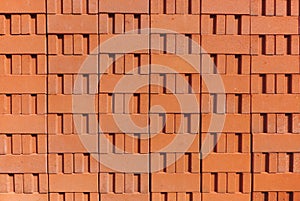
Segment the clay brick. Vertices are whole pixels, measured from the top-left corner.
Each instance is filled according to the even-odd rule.
[[[7,1],[9,0],[5,0],[0,2],[0,13],[44,13],[46,12],[45,1],[35,0],[24,0],[18,1],[20,0],[15,0]]]
[[[113,93],[111,92],[118,93],[132,93],[132,92],[131,88],[120,88],[119,90],[115,89],[118,83],[120,83],[121,78],[123,81],[126,80],[130,81],[131,84],[133,84],[131,80],[135,80],[135,84],[139,86],[143,86],[135,91],[135,93],[148,93],[148,88],[147,84],[149,83],[149,79],[148,75],[126,75],[125,77],[122,75],[110,75],[106,76],[104,75],[99,78],[100,80],[100,91],[103,93]],[[132,86],[133,88],[135,87],[133,86]]]
[[[88,58],[79,56],[49,56],[49,72],[52,73],[59,73],[57,74],[64,73],[73,73],[75,74],[80,72],[81,73],[95,73],[95,75],[98,71],[98,67],[97,69],[98,64],[98,60],[97,56],[91,55]],[[87,68],[82,68],[83,65],[86,60],[90,65],[91,63],[91,67]]]
[[[250,122],[249,124],[250,119],[250,115],[241,115],[233,114],[235,115],[227,114],[226,113],[226,117],[224,125],[223,132],[249,132],[250,126]],[[206,132],[208,131],[211,119],[211,115],[207,114],[202,114],[202,132]],[[219,132],[218,127],[213,125],[210,129],[211,129],[210,132]],[[220,115],[219,117],[217,114],[216,118],[220,120],[217,121],[220,122],[223,117]]]
[[[219,35],[218,36],[214,35],[203,35],[201,36],[202,40],[202,48],[209,53],[215,54],[213,53],[237,54],[246,54],[250,53],[250,38],[247,36],[243,36]]]
[[[48,195],[46,194],[17,194],[5,193],[1,193],[0,195],[0,199],[3,200],[20,201],[18,200],[27,201],[47,201],[48,199]]]
[[[46,37],[44,36],[4,36],[0,41],[0,53],[9,54],[18,54],[22,53],[33,54],[45,54],[46,52]],[[28,41],[30,41],[30,45],[28,45]],[[13,44],[15,45],[10,45]]]
[[[96,152],[98,149],[97,135],[80,135],[82,136],[74,135],[51,135],[50,134],[48,143],[49,145],[49,153],[78,153],[87,152],[85,146],[90,146],[89,149],[92,152]],[[81,138],[85,144],[83,145],[81,141]]]
[[[271,112],[276,113],[287,113],[298,112],[300,111],[299,96],[295,94],[288,94],[280,95],[282,94],[263,95],[253,94],[252,97],[252,110],[255,114],[256,112],[263,113]],[[286,104],[279,104],[281,103],[285,102],[284,103]]]
[[[299,185],[297,185],[299,181],[299,175],[295,174],[282,174],[277,173],[279,174],[254,174],[254,181],[253,179],[254,187],[254,191],[299,191]]]
[[[253,56],[252,59],[252,70],[251,68],[252,73],[299,73],[299,66],[298,57],[296,56],[275,56],[277,57],[271,56]]]
[[[243,194],[235,193],[231,194],[227,193],[222,194],[210,193],[203,193],[202,196],[202,201],[229,201],[227,200],[236,201],[249,201],[250,199],[250,194]]]
[[[197,135],[185,134],[175,135],[177,136],[171,135],[167,135],[163,133],[159,134],[154,134],[153,138],[152,136],[151,138],[150,151],[153,152],[165,152],[163,153],[171,152],[169,153],[176,152],[193,152],[197,153],[199,150],[199,138]],[[172,146],[167,146],[173,142]],[[177,144],[174,141],[176,140]],[[183,143],[181,144],[179,144],[179,143]],[[185,142],[186,143],[184,143],[181,142]]]
[[[221,2],[217,0],[203,0],[202,3],[202,13],[224,14],[250,14],[250,1],[248,0],[226,0],[222,0]]]
[[[298,18],[296,17],[287,17],[289,18],[283,17],[254,17],[251,21],[251,33],[254,34],[297,34],[298,32],[297,23],[298,25]]]
[[[49,177],[49,190],[52,192],[97,192],[98,186],[97,174],[76,174],[66,175],[54,174],[50,174]]]
[[[158,55],[155,54],[151,56],[151,64],[164,66],[168,69],[169,73],[173,73],[172,70],[176,73],[200,73],[199,62],[200,64],[200,55],[184,55],[180,56],[172,55],[162,55],[160,54]],[[166,69],[160,68],[156,68],[151,71],[151,73],[167,73]]]
[[[195,95],[187,94],[177,94],[176,96],[172,95],[151,95],[151,101],[150,105],[153,106],[158,105],[162,106],[167,113],[179,113],[177,112],[186,113],[199,113],[199,109],[194,107],[199,105],[201,105],[200,104],[197,99],[198,99]],[[150,111],[153,113],[157,113],[161,112],[161,108],[154,109],[154,108]]]
[[[2,123],[0,130],[1,133],[45,133],[46,131],[46,120],[45,116],[41,115],[0,115],[0,120]],[[17,127],[14,125],[18,125]]]
[[[112,3],[111,1],[107,0],[102,0],[100,4],[99,5],[99,10],[100,12],[117,13],[148,13],[149,9],[149,5],[148,0],[130,0],[125,3],[127,4],[125,4],[119,0]]]
[[[200,188],[200,175],[198,174],[185,174],[179,173],[173,174],[159,173],[155,173],[157,174],[152,174],[152,192],[198,192]]]
[[[121,200],[128,201],[148,201],[149,199],[149,194],[101,194],[101,196],[100,196],[102,201],[117,201]]]
[[[3,173],[46,173],[47,160],[46,155],[38,154],[40,155],[2,155],[0,156],[0,160],[1,164],[7,164],[4,166],[0,166],[0,172]]]
[[[222,81],[224,85],[224,92],[221,87],[214,87],[217,89],[210,89],[209,93],[224,93],[225,90],[225,93],[249,93],[250,89],[250,80],[249,76],[245,75],[234,76],[230,75],[223,75],[225,76],[221,76]],[[207,82],[207,84],[211,84],[208,86],[212,86],[212,82],[213,83],[217,82],[214,80],[218,79],[219,75],[205,75],[205,78],[202,79],[203,83],[202,84],[202,93],[204,93],[208,92],[207,86],[206,86],[205,82]],[[241,83],[238,85],[234,84],[236,83]]]
[[[249,172],[250,170],[250,155],[248,154],[216,154],[212,153],[206,157],[203,161],[203,171],[206,172]],[[235,163],[234,164],[229,161],[235,161]]]
[[[11,75],[13,76],[1,76],[0,79],[0,92],[3,93],[45,93],[46,91],[46,76],[39,76],[35,75],[35,76],[24,75],[20,76],[16,75]]]
[[[81,113],[89,113],[89,114],[93,113],[97,113],[98,109],[97,105],[98,103],[96,98],[98,98],[96,96],[92,95],[75,95],[73,96],[69,95],[49,95],[48,98],[49,106],[49,110],[48,108],[49,113],[70,113],[74,112]],[[86,104],[92,104],[90,103],[94,103],[94,107],[86,107]],[[83,104],[79,104],[79,102],[81,103]]]
[[[81,34],[90,33],[97,33],[98,27],[98,23],[97,16],[91,15],[84,16],[80,16],[74,15],[75,16],[55,15],[49,15],[48,18],[48,33],[83,33]]]
[[[299,152],[299,147],[297,144],[298,137],[297,135],[289,134],[255,134],[253,137],[253,150],[256,152]]]
[[[200,20],[199,16],[195,15],[180,15],[176,16],[164,15],[154,15],[152,16],[151,17],[151,24],[152,28],[163,29],[171,30],[180,33],[199,33],[200,27]],[[194,24],[191,27],[190,24]]]

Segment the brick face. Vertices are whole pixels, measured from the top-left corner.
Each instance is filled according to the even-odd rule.
[[[0,5],[0,200],[49,201],[106,201],[111,200],[140,201],[263,201],[300,200],[300,150],[299,146],[300,120],[300,59],[300,19],[299,0],[129,0],[125,1],[115,0],[1,0]],[[222,80],[223,88],[217,87],[220,83],[218,79]],[[223,128],[218,129],[225,116]],[[210,126],[215,120],[219,124]]]

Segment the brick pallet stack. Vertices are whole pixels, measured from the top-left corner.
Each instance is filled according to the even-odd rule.
[[[250,200],[251,196],[251,151],[250,104],[250,1],[231,1],[223,5],[216,1],[202,0],[201,21],[201,45],[208,55],[203,55],[211,58],[214,62],[219,73],[222,77],[226,94],[217,94],[219,91],[209,91],[205,83],[202,84],[202,139],[209,137],[214,141],[218,141],[211,154],[206,157],[202,162],[202,200],[207,201],[230,200]],[[207,126],[209,122],[210,113],[214,112],[219,115],[225,112],[226,116],[223,132],[219,133],[213,132],[207,133]],[[203,64],[203,74],[211,74],[208,76],[214,76],[215,72],[208,71],[207,67]],[[225,98],[225,105],[223,110],[222,103]],[[212,104],[214,100],[216,104]]]
[[[99,37],[100,43],[99,50],[100,54],[99,75],[99,120],[100,162],[101,160],[99,181],[100,187],[100,199],[104,201],[115,200],[139,200],[144,201],[150,199],[149,186],[149,160],[148,156],[149,150],[148,129],[136,130],[128,124],[121,128],[115,119],[123,119],[132,120],[134,124],[138,124],[143,127],[148,124],[149,97],[148,94],[149,70],[138,66],[149,66],[149,48],[148,31],[138,31],[138,29],[145,29],[149,28],[149,18],[148,13],[149,9],[148,2],[143,0],[139,1],[115,2],[108,0],[102,0],[99,5]],[[138,167],[137,160],[131,160],[133,155],[140,157],[143,162],[143,171],[138,171],[134,169]],[[124,49],[134,49],[140,39],[144,45],[144,49],[138,49],[135,51],[124,52]],[[142,87],[138,87],[133,90],[128,89],[135,84],[140,79],[147,84]],[[120,82],[124,82],[122,90],[114,89]],[[115,43],[115,38],[119,37],[123,44]],[[108,160],[112,160],[113,164],[109,165]],[[117,36],[124,33],[128,33],[124,36]]]
[[[300,150],[299,146],[300,120],[300,4],[298,0],[73,0],[0,0],[0,201],[32,201],[107,201],[111,200],[154,201],[251,201],[300,201]],[[222,116],[227,116],[221,133],[215,127],[209,129],[213,112],[221,122]],[[209,86],[221,76],[225,91]],[[205,147],[205,142],[209,142],[211,151],[208,155],[199,152]],[[183,59],[191,60],[195,69]],[[197,49],[198,44],[204,49]]]
[[[67,1],[53,0],[47,2],[48,66],[48,164],[49,186],[49,197],[50,201],[71,200],[97,200],[99,196],[98,179],[99,166],[97,160],[91,156],[98,153],[97,129],[91,126],[93,120],[98,114],[97,110],[91,111],[74,111],[72,105],[73,97],[77,96],[97,99],[98,95],[89,88],[98,81],[98,72],[96,67],[88,72],[83,72],[79,70],[88,55],[98,61],[98,55],[92,51],[98,46],[98,1]],[[81,143],[77,133],[87,136],[94,139],[93,149],[87,150]],[[73,121],[76,117],[81,123],[80,131],[74,125]],[[81,89],[74,90],[72,85],[77,81]]]
[[[253,199],[258,201],[271,200],[300,200],[300,195],[299,179],[300,177],[300,163],[299,146],[295,144],[299,142],[299,98],[300,87],[299,72],[299,38],[299,1],[280,1],[256,1],[251,4],[251,43],[252,47],[251,56],[251,66],[252,122],[253,178]]]
[[[36,0],[28,4],[17,1],[0,1],[0,77],[0,100],[1,104],[0,111],[0,165],[0,200],[48,200],[47,151],[47,107],[46,103],[47,95],[47,81],[46,16],[45,2]]]

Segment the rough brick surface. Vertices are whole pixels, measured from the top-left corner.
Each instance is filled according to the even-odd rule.
[[[299,0],[74,0],[0,0],[0,201],[120,201],[285,201],[300,201],[300,194],[300,6]],[[119,168],[130,166],[130,170],[122,172],[107,164],[98,163],[103,158],[112,163],[119,162]],[[116,85],[123,79],[131,81],[126,90],[116,93]],[[213,117],[222,122],[223,113],[226,117],[221,132],[218,126],[209,127]],[[104,45],[125,32],[127,40],[118,40],[113,47]],[[206,142],[217,145],[211,147],[210,154],[201,159],[206,153],[202,148]],[[146,129],[134,130],[127,122],[127,116],[139,127],[151,126]],[[223,79],[224,91],[212,87],[208,84],[218,85],[217,78]],[[144,48],[124,55],[123,49],[130,49],[133,45]],[[87,60],[86,64],[95,68],[82,69],[82,65]],[[124,157],[110,159],[111,154]],[[76,104],[76,100],[91,104]],[[135,90],[129,88],[143,84]],[[140,172],[137,167],[143,167],[145,171]],[[156,66],[167,66],[170,70]],[[79,87],[75,91],[75,82]],[[203,49],[196,49],[199,44]],[[163,29],[172,30],[166,33]],[[216,69],[211,68],[214,62]],[[150,30],[136,30],[154,28]]]

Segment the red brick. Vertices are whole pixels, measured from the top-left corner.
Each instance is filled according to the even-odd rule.
[[[163,29],[169,30],[174,31],[180,33],[199,33],[200,29],[200,20],[199,16],[195,15],[174,15],[176,16],[168,15],[155,15],[151,16],[151,24],[152,28]],[[191,27],[190,24],[194,24]],[[164,32],[163,30],[161,31]]]
[[[196,107],[201,105],[200,104],[197,97],[197,96],[190,94],[176,94],[176,96],[172,95],[151,95],[151,107],[154,107],[155,105],[159,105],[164,108],[164,110],[168,113],[179,113],[177,112],[186,113],[198,113],[199,111],[200,110]],[[163,110],[159,108],[155,109],[154,108],[150,111],[153,113],[159,113]]]
[[[100,12],[117,13],[148,13],[149,9],[149,5],[148,0],[128,0],[125,5],[121,0],[120,2],[120,0],[112,2],[108,0],[102,0],[100,4],[99,2],[99,10]]]
[[[253,180],[254,186],[254,191],[299,191],[300,189],[299,185],[298,185],[300,177],[300,175],[296,174],[288,174],[290,173],[285,174],[281,174],[277,173],[279,174],[254,174],[254,182]]]
[[[3,13],[44,13],[46,12],[45,1],[35,0],[4,0],[0,2],[0,12]]]
[[[299,137],[298,135],[288,134],[255,134],[253,137],[253,150],[256,152],[299,152],[299,147],[297,143],[297,141]]]
[[[202,3],[202,13],[224,14],[250,14],[250,1],[248,0],[220,0],[222,1],[214,0],[203,0]]]
[[[98,149],[97,135],[80,135],[82,136],[74,135],[51,135],[50,134],[48,143],[49,145],[49,153],[79,153],[86,152],[88,151],[85,147],[85,146],[89,146],[89,151],[90,151],[95,153]],[[86,144],[82,144],[83,141]]]
[[[250,199],[250,194],[244,194],[236,193],[232,194],[226,193],[222,194],[210,193],[203,193],[202,196],[202,201],[229,201],[227,200],[236,201],[249,201]]]
[[[174,55],[162,55],[160,54],[158,55],[155,54],[151,56],[151,64],[155,65],[159,65],[163,66],[167,68],[167,70],[162,68],[156,68],[151,71],[153,73],[165,73],[169,71],[169,73],[200,73],[199,62],[200,64],[200,56],[198,55],[184,55],[180,56]]]
[[[2,155],[0,156],[0,160],[1,164],[7,164],[4,166],[0,166],[0,172],[3,173],[46,173],[47,169],[46,169],[47,164],[47,160],[46,155],[38,154],[40,155]]]
[[[169,153],[176,152],[193,152],[197,153],[199,150],[199,138],[197,135],[185,134],[176,135],[176,136],[170,134],[168,135],[164,133],[160,133],[162,134],[154,134],[151,138],[151,143],[150,148],[151,152],[171,152]],[[175,139],[177,143],[175,145]],[[169,146],[167,145],[173,145],[171,146],[167,147]],[[182,142],[186,142],[187,143],[182,143]]]
[[[49,72],[52,73],[59,73],[57,74],[64,73],[73,73],[75,74],[80,72],[81,73],[95,73],[95,75],[98,71],[98,67],[97,69],[98,63],[97,56],[91,55],[88,58],[80,56],[49,56]],[[88,63],[92,65],[88,68],[82,68],[86,59],[87,59]]]
[[[5,133],[45,133],[46,131],[46,120],[45,116],[41,115],[1,115],[0,118],[0,122],[2,122],[2,125],[0,129],[0,132]],[[14,125],[18,125],[17,127]]]
[[[225,122],[223,130],[223,132],[249,132],[250,128],[250,115],[240,115],[234,114],[236,115],[226,114]],[[207,132],[211,121],[211,115],[207,114],[203,114],[202,117],[202,132]],[[211,127],[211,132],[218,132],[221,130],[218,130],[220,125],[221,119],[223,119],[223,116],[221,115],[217,115],[218,124]]]
[[[49,187],[51,192],[97,192],[98,186],[98,179],[97,174],[73,174],[69,175],[51,174],[49,176]]]
[[[36,76],[38,75],[32,76],[27,75],[17,76],[13,75],[11,76],[1,76],[0,79],[0,92],[3,93],[45,93],[46,91],[46,76]]]
[[[299,60],[297,56],[275,56],[277,57],[271,56],[253,56],[252,59],[252,70],[251,68],[252,73],[299,73]]]
[[[81,34],[90,33],[97,33],[98,31],[98,21],[97,16],[93,15],[87,15],[83,16],[75,15],[49,15],[48,18],[48,33],[83,33]]]
[[[220,75],[205,75],[205,78],[202,79],[203,83],[202,84],[202,93],[207,93],[205,92],[214,93],[249,93],[250,91],[250,77],[247,75],[241,75],[237,76],[229,75],[225,75],[221,76],[222,81],[224,85],[225,86],[216,87],[213,88],[208,91],[207,86],[205,85],[211,86],[216,82],[215,80],[219,78]],[[236,83],[241,83],[238,85],[236,85]],[[224,87],[224,91],[221,89]],[[207,84],[205,83],[206,81],[207,83]]]
[[[116,75],[102,75],[99,79],[100,87],[100,91],[103,93],[113,93],[111,92],[118,93],[116,92],[123,93],[132,93],[132,89],[135,89],[133,84],[132,80],[135,80],[135,84],[142,87],[136,89],[135,93],[148,93],[148,89],[149,77],[148,75],[128,75],[124,76],[122,75],[118,75],[114,74]],[[131,85],[132,88],[131,88],[127,87],[124,88],[124,90],[122,86],[120,89],[120,80],[124,80],[122,82],[128,81]],[[119,90],[115,89],[118,84],[119,86]]]
[[[152,192],[198,192],[200,188],[200,175],[198,174],[185,174],[179,173],[173,174],[159,173],[155,173],[157,174],[152,174]]]
[[[0,41],[0,53],[9,54],[18,54],[22,53],[33,54],[45,54],[46,52],[46,37],[44,36],[4,36]],[[30,46],[28,43],[30,40]]]
[[[203,35],[201,36],[202,40],[202,48],[207,52],[212,54],[216,53],[235,54],[248,54],[250,51],[250,38],[247,36],[239,36],[223,35],[219,36],[213,35]]]
[[[203,161],[203,171],[206,172],[249,172],[250,170],[250,155],[248,154],[218,154],[210,153]],[[232,164],[231,161],[236,161]]]
[[[149,199],[149,194],[101,194],[101,196],[100,196],[102,201],[117,201],[121,200],[128,201],[148,201]]]
[[[297,34],[298,32],[297,23],[298,25],[298,18],[296,17],[254,17],[251,21],[251,33],[254,34]]]
[[[0,195],[0,199],[3,200],[20,201],[18,200],[27,201],[47,201],[48,199],[48,195],[46,194],[19,194],[5,193],[1,193]]]
[[[91,95],[49,95],[48,98],[49,105],[48,109],[49,113],[70,113],[74,112],[81,113],[89,113],[89,114],[93,113],[97,113],[98,109],[97,104],[98,104],[97,100],[97,96]],[[94,103],[94,107],[86,107],[86,103],[87,104],[91,105],[91,103]],[[81,104],[78,103],[83,103]]]
[[[252,97],[252,110],[255,114],[256,112],[263,113],[271,112],[276,113],[286,113],[299,112],[300,110],[299,96],[295,94],[284,94],[259,95],[253,94]],[[284,102],[286,104],[281,104]]]

